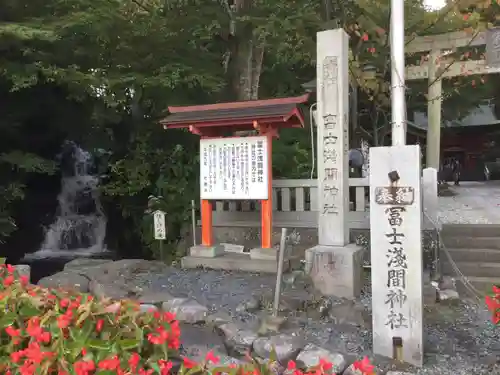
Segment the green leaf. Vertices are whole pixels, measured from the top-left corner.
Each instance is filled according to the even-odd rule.
[[[17,314],[16,313],[8,312],[0,319],[0,327],[1,329],[5,329],[7,327],[12,325],[16,322],[17,318]]]
[[[23,306],[20,308],[19,313],[23,318],[29,318],[40,315],[40,310],[34,306],[30,304],[28,304]]]
[[[124,350],[130,350],[139,347],[140,343],[140,340],[136,339],[120,339],[122,340],[118,340],[118,345]]]
[[[89,348],[98,349],[98,350],[107,351],[111,350],[111,344],[105,341],[96,339],[89,339],[87,343]]]
[[[270,352],[269,362],[272,363],[272,362],[276,362],[277,360],[277,354],[274,346],[273,346]]]

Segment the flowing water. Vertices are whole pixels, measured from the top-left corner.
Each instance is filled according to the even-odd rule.
[[[26,256],[24,259],[69,258],[100,256],[108,252],[105,246],[106,220],[100,201],[98,188],[99,178],[94,171],[94,159],[90,153],[82,149],[72,142],[67,141],[63,146],[60,161],[62,175],[61,186],[61,191],[58,197],[58,203],[57,216],[46,232],[45,238],[40,250]]]

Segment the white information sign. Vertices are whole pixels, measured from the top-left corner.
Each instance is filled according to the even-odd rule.
[[[154,221],[154,238],[157,240],[165,240],[166,238],[165,212],[158,210],[153,213]]]
[[[246,199],[259,200],[268,200],[268,145],[266,136],[257,136],[253,137],[235,138],[200,139],[200,183],[201,199],[212,200],[242,200]]]

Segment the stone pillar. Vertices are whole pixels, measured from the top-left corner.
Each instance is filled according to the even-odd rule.
[[[398,359],[417,366],[422,366],[423,356],[423,326],[422,311],[423,299],[422,294],[423,270],[421,230],[422,222],[420,149],[418,145],[387,147],[371,147],[370,152],[370,207],[371,261],[373,332],[373,350],[375,354],[393,358],[395,353],[403,353]]]
[[[437,215],[438,211],[438,185],[437,170],[434,168],[431,167],[423,169],[422,178],[423,201],[424,223],[428,222],[432,228],[439,227],[438,219]]]
[[[343,29],[317,32],[317,116],[318,214],[318,246],[306,250],[306,267],[316,288],[323,294],[340,297],[352,298],[360,295],[362,275],[362,248],[349,243],[349,227],[348,223],[349,205],[349,170],[348,161],[349,139],[349,96],[348,37]]]

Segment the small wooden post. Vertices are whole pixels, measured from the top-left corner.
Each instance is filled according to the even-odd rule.
[[[202,246],[212,246],[213,244],[212,218],[212,205],[211,201],[207,200],[201,200],[201,210],[202,232]]]

